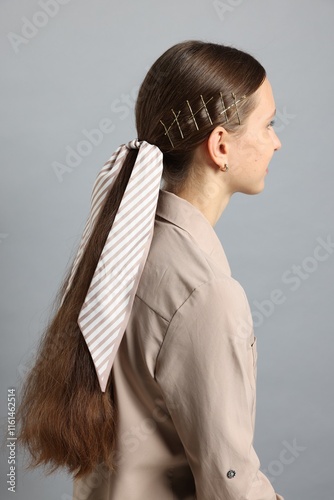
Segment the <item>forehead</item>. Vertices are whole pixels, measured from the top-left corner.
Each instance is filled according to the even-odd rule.
[[[257,100],[257,105],[255,109],[252,114],[256,118],[264,117],[268,117],[274,113],[275,109],[275,101],[274,99],[271,85],[267,77],[259,88],[255,93]]]

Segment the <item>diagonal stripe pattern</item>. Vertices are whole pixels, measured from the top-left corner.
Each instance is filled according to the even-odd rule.
[[[129,149],[140,149],[117,213],[101,254],[78,318],[79,325],[93,360],[101,389],[104,393],[114,360],[128,322],[135,295],[149,250],[153,235],[155,215],[158,199],[163,166],[163,155],[159,148],[144,141],[135,140],[118,148],[101,170],[94,184],[91,202],[91,211],[85,226],[79,249],[74,262],[69,280],[62,302],[73,281],[74,276],[105,199],[117,177]]]

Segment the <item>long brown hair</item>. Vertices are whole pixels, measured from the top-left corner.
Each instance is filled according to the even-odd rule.
[[[130,150],[115,183],[111,188],[76,272],[72,285],[60,308],[60,302],[68,283],[71,267],[67,271],[55,300],[53,314],[44,332],[34,364],[23,384],[18,415],[19,430],[18,439],[30,453],[30,467],[46,465],[49,472],[64,467],[77,478],[82,477],[91,472],[99,463],[103,462],[113,471],[115,467],[114,454],[116,443],[117,415],[112,384],[110,376],[105,394],[101,391],[89,351],[77,323],[77,319],[104,244],[112,225],[132,170],[137,154],[137,150]],[[138,139],[157,145],[163,153],[164,160],[163,179],[168,190],[176,193],[186,184],[191,172],[191,161],[196,147],[207,139],[213,129],[221,122],[231,132],[238,133],[257,104],[253,95],[267,75],[259,62],[250,55],[233,47],[198,41],[187,41],[173,46],[157,59],[148,72],[140,88],[136,105],[136,122]],[[237,104],[241,126],[236,115],[232,92],[237,98],[248,96]],[[196,111],[196,124],[189,110],[189,105]],[[179,126],[174,121],[173,111],[178,114]],[[211,122],[203,105],[203,99],[206,104]],[[228,111],[223,113],[223,102]]]

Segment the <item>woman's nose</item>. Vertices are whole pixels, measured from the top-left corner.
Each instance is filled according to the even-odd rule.
[[[277,150],[281,149],[282,145],[280,141],[280,140],[275,132],[274,133],[274,148],[276,152]]]

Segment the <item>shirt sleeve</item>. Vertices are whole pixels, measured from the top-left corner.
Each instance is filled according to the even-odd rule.
[[[231,277],[223,277],[203,284],[194,290],[173,316],[166,334],[157,359],[155,377],[161,388],[167,408],[182,442],[195,480],[197,500],[285,500],[280,495],[276,494],[268,478],[259,470],[260,462],[253,446],[256,392],[256,340],[248,301],[242,286]]]

